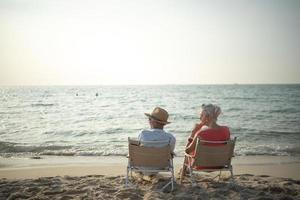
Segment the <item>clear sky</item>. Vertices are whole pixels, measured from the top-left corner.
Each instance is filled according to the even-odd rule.
[[[116,84],[181,84],[284,83],[300,83],[300,1],[280,0],[238,0],[234,1],[214,0],[203,1],[199,0],[0,0],[0,85],[81,85]]]

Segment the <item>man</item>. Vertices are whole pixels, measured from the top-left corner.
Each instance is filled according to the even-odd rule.
[[[143,130],[139,133],[138,139],[143,146],[160,147],[170,144],[172,152],[174,152],[175,145],[176,141],[175,137],[170,133],[169,133],[164,130],[163,130],[165,125],[171,123],[167,121],[169,116],[168,112],[160,107],[155,107],[151,114],[147,113],[144,114],[149,118],[149,122],[151,129],[147,130]]]

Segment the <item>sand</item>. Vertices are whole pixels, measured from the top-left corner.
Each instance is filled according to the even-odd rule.
[[[175,190],[171,191],[167,187],[163,192],[161,188],[169,180],[166,174],[152,178],[146,177],[134,177],[133,184],[129,187],[125,187],[125,181],[126,159],[121,159],[99,158],[81,158],[79,162],[73,158],[63,158],[64,162],[60,162],[60,158],[49,158],[45,157],[40,160],[31,159],[9,158],[10,159],[1,158],[0,179],[0,200],[5,199],[233,199],[259,199],[263,200],[272,199],[279,199],[283,200],[296,199],[300,199],[300,180],[299,175],[300,163],[296,160],[291,160],[284,157],[278,160],[272,157],[264,157],[254,158],[248,157],[246,161],[242,158],[234,163],[234,183],[228,179],[228,173],[224,173],[220,181],[212,180],[214,173],[201,173],[196,178],[196,184],[192,185],[189,179],[185,179],[183,183],[179,184],[178,176],[181,160],[175,160],[176,176]]]
[[[150,179],[136,179],[130,187],[124,187],[124,176],[109,176],[99,175],[77,176],[67,176],[45,177],[34,179],[20,179],[16,180],[0,179],[0,199],[91,199],[233,199],[259,199],[263,200],[272,199],[280,199],[284,200],[295,199],[300,199],[300,181],[287,178],[276,178],[268,176],[256,176],[249,174],[236,175],[234,184],[226,178],[222,178],[219,182],[210,179],[210,175],[204,175],[198,176],[196,185],[193,185],[187,180],[181,184],[175,183],[175,189],[171,192],[168,187],[162,192],[161,187],[167,182],[166,177],[161,177]]]

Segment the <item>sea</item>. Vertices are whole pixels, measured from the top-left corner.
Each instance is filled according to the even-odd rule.
[[[40,156],[44,155],[67,156],[123,156],[128,154],[128,137],[137,137],[141,130],[149,128],[148,120],[144,113],[150,113],[156,105],[164,108],[169,112],[171,124],[166,125],[165,129],[173,134],[177,138],[175,152],[179,157],[184,155],[184,149],[188,138],[195,123],[199,123],[199,114],[201,110],[201,105],[211,103],[219,105],[223,113],[219,116],[218,123],[229,127],[232,137],[238,137],[234,154],[244,156],[262,155],[277,156],[300,156],[300,85],[244,85],[235,84],[231,85],[153,85],[149,86],[141,85],[114,86],[0,86],[0,156],[5,158],[23,156]]]

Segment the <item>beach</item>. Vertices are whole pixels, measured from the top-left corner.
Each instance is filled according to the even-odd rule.
[[[125,187],[125,180],[127,161],[126,157],[66,157],[46,156],[44,157],[22,158],[1,158],[0,179],[0,199],[300,199],[300,173],[299,175],[300,164],[299,159],[286,157],[259,156],[237,157],[233,159],[234,178],[234,182],[229,181],[227,172],[223,172],[220,181],[212,180],[214,173],[202,173],[197,176],[196,180],[197,184],[192,186],[188,178],[181,184],[179,183],[178,174],[183,158],[174,158],[176,182],[172,193],[168,187],[163,191],[160,190],[168,178],[167,174],[159,175],[153,178],[145,177],[135,177],[133,183],[130,187]]]
[[[182,200],[300,200],[300,68],[299,64],[300,40],[300,0],[274,1],[196,1],[169,0],[165,1],[133,0],[126,1],[114,0],[71,1],[67,0],[0,0],[0,200],[66,200],[70,199],[103,200],[118,199],[147,200],[173,199]],[[183,162],[197,168],[230,170],[222,172],[197,173],[193,182],[191,178],[192,170],[184,171]],[[130,180],[128,185],[128,170],[137,167],[145,168],[162,167],[157,170],[130,174]],[[188,175],[182,181],[180,172]],[[166,146],[161,150],[148,148]],[[188,152],[192,159],[184,159]],[[166,171],[157,173],[162,168]],[[131,140],[137,141],[133,146]]]
[[[300,199],[300,186],[299,111],[299,85],[167,85],[162,86],[81,86],[9,87],[0,87],[0,93],[4,95],[0,101],[1,119],[0,134],[0,200],[5,199],[234,199]],[[201,104],[206,102],[220,105],[223,113],[218,122],[222,125],[229,125],[232,137],[237,137],[232,163],[235,183],[228,180],[228,172],[223,172],[220,182],[211,179],[216,173],[200,174],[196,179],[197,185],[192,185],[187,178],[180,185],[178,173],[182,165],[186,141],[194,124],[199,121],[199,109]],[[125,182],[128,148],[128,137],[136,137],[141,130],[149,128],[148,120],[143,113],[151,111],[157,104],[168,110],[171,123],[164,129],[176,136],[176,144],[174,161],[176,181],[173,192],[168,189],[161,191],[168,175],[164,174],[153,178],[145,177],[135,177],[132,186],[125,188]],[[162,98],[151,99],[152,94],[164,94]]]

